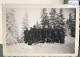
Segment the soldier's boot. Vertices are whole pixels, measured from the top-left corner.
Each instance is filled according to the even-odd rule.
[[[32,45],[32,44],[31,40],[29,43],[28,41],[28,45]]]
[[[64,39],[60,39],[60,43],[63,44],[64,44]]]
[[[54,43],[54,39],[53,38],[52,43]]]

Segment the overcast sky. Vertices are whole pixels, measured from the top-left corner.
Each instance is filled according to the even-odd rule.
[[[40,24],[41,17],[40,19],[41,15],[41,12],[42,8],[26,8],[28,9],[24,8],[15,8],[15,18],[16,18],[19,30],[20,33],[22,29],[21,30],[22,24],[22,20],[25,16],[26,11],[27,11],[28,19],[28,23],[29,27],[31,27],[36,24],[37,20]],[[74,13],[74,10],[76,9],[70,8],[72,9],[66,8],[64,9],[63,10],[64,18],[68,19],[69,18],[69,14],[71,11],[73,17]],[[49,13],[50,12],[50,8],[47,8],[47,13]],[[56,9],[59,14],[59,8]]]

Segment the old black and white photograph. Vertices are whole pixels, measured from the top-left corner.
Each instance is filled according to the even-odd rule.
[[[4,30],[5,34],[4,32],[5,35],[3,43],[4,42],[3,50],[5,45],[6,54],[7,53],[23,53],[28,54],[32,53],[43,54],[75,54],[75,49],[76,45],[75,40],[77,38],[76,35],[76,8],[60,7],[53,7],[55,6],[49,7],[48,6],[42,7],[35,7],[31,6],[33,7],[22,6],[20,8],[19,4],[18,6],[14,5],[16,6],[7,6],[3,8],[5,8],[4,11],[3,19],[5,26],[4,24],[5,28]]]

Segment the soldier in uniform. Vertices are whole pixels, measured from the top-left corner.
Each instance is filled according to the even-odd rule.
[[[31,38],[33,44],[34,42],[34,33],[35,31],[33,27],[31,30]]]
[[[32,30],[34,31],[32,31],[33,37],[32,41],[33,39],[33,43],[35,43],[36,33],[36,29],[34,25]]]
[[[65,39],[64,41],[65,37],[65,31],[63,26],[61,26],[60,33],[60,43],[64,43]]]
[[[42,35],[41,33],[42,39],[42,43],[46,42],[45,41],[45,34],[44,36],[45,32],[44,30],[45,30],[43,27],[41,31]]]
[[[52,28],[48,28],[47,31],[47,36],[48,40],[47,38],[47,43],[53,42],[51,40],[51,34]]]
[[[32,29],[32,26],[29,31],[29,36],[28,41],[28,45],[32,45],[32,31],[31,33]]]
[[[59,24],[57,22],[56,25],[54,28],[55,32],[54,33],[55,38],[54,41],[58,43],[59,43]]]
[[[58,44],[60,42],[61,34],[62,33],[61,30],[60,23],[57,28],[58,38]]]
[[[64,43],[65,35],[65,31],[64,24],[63,20],[61,20],[60,25],[60,43]]]
[[[36,43],[38,43],[39,33],[37,28],[36,31]]]
[[[52,43],[54,43],[54,37],[55,33],[54,35],[54,29],[51,30],[51,35]]]
[[[28,41],[28,29],[26,27],[26,30],[24,32],[24,40],[26,44]]]
[[[38,33],[39,37],[38,40],[39,38],[39,42],[41,42],[42,38],[41,28],[38,29],[39,31],[38,30],[39,34]]]
[[[30,29],[28,32],[28,45],[30,41]]]
[[[47,28],[45,28],[45,41],[46,43],[48,38],[47,33]]]
[[[46,42],[48,43],[49,42],[48,38],[49,40],[49,30],[48,28],[46,32],[47,40]]]
[[[34,43],[36,44],[38,40],[37,37],[38,39],[38,31],[35,27],[34,29]]]

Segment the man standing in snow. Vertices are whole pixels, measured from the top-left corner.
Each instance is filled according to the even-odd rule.
[[[52,29],[51,32],[51,39],[54,44],[54,37],[55,33],[54,35],[54,29]]]
[[[65,39],[65,31],[63,26],[61,26],[60,33],[60,43],[64,43]]]
[[[58,43],[59,43],[59,25],[57,21],[54,27],[54,32],[55,30],[54,35],[55,39],[53,40]]]
[[[41,31],[41,26],[39,29],[39,35],[38,33],[39,37],[39,41],[40,43],[42,38]]]
[[[28,41],[28,45],[32,45],[32,26],[29,31],[29,36]]]
[[[28,41],[28,28],[26,28],[26,30],[24,32],[24,40],[26,44]]]
[[[45,41],[45,36],[44,38],[45,34],[45,30],[44,32],[45,29],[43,27],[41,32],[42,34],[42,43],[46,42]]]
[[[36,33],[36,29],[34,25],[33,27],[32,31],[33,30],[32,34],[33,34],[32,42],[35,43]]]

